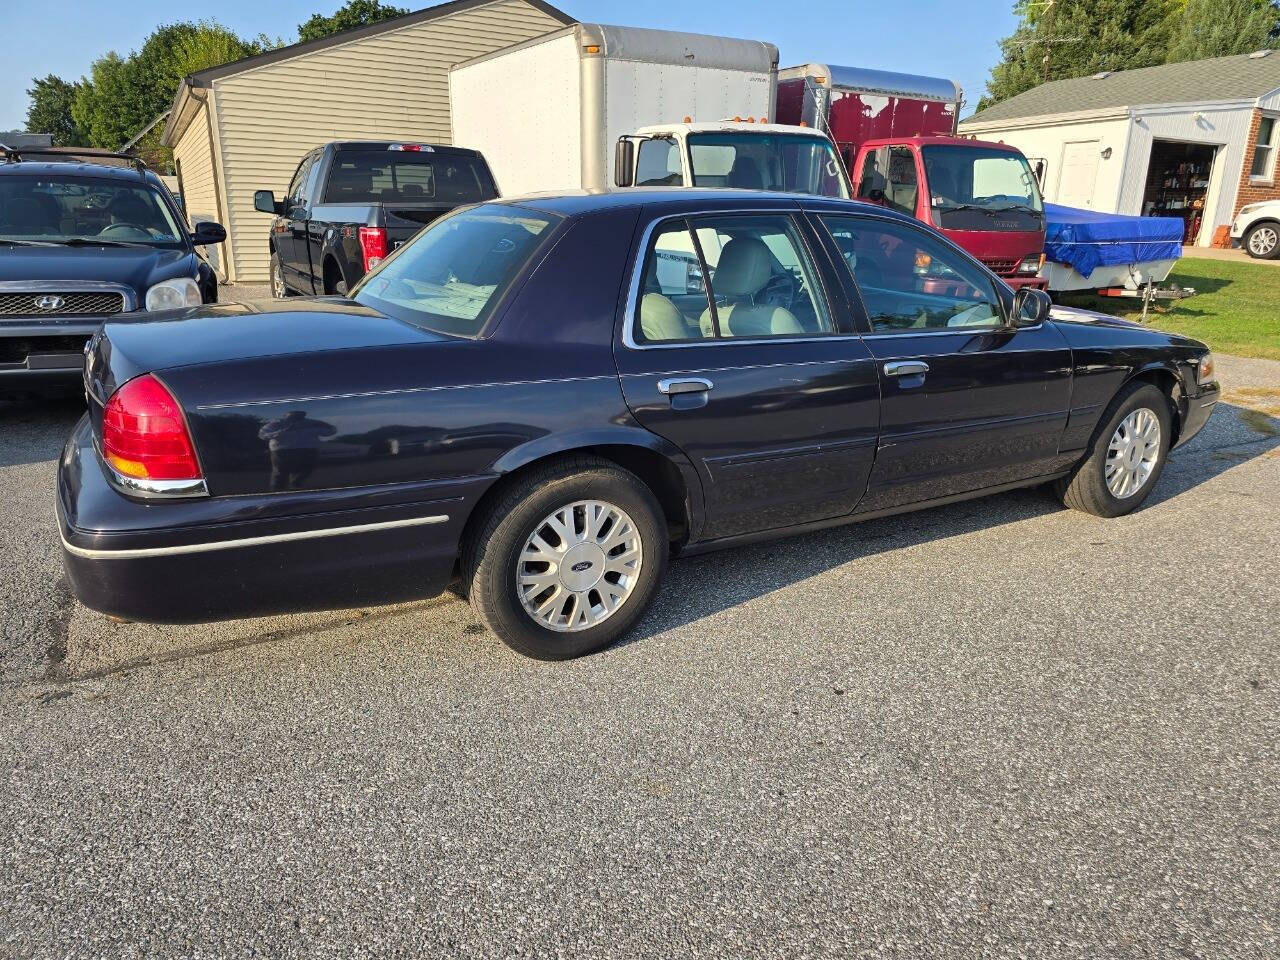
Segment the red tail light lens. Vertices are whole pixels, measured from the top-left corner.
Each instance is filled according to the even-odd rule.
[[[150,480],[182,480],[199,479],[201,474],[189,433],[179,404],[162,383],[149,373],[129,381],[112,394],[104,410],[102,432],[102,448],[104,459],[114,469],[127,477]]]
[[[388,240],[386,228],[360,227],[359,232],[359,237],[363,254],[364,267],[367,272],[388,255]]]

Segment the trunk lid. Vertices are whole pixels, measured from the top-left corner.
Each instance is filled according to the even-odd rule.
[[[88,345],[85,374],[86,390],[100,405],[123,383],[146,372],[160,373],[187,366],[321,352],[429,342],[448,339],[341,297],[293,301],[284,300],[255,305],[228,303],[114,319],[105,323]]]

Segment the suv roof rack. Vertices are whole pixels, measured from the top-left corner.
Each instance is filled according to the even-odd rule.
[[[13,148],[0,143],[0,155],[6,162],[17,162],[41,159],[54,162],[73,162],[80,160],[91,162],[99,162],[105,160],[118,160],[127,162],[145,179],[145,172],[150,168],[141,158],[128,154],[95,148],[77,147],[29,147]]]

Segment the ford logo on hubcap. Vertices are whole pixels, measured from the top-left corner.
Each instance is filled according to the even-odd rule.
[[[582,572],[588,569],[592,566],[591,562],[584,560],[572,565],[571,570],[574,572]]]
[[[53,311],[61,309],[65,304],[64,298],[56,295],[46,295],[35,298],[34,303],[38,309],[49,311]]]

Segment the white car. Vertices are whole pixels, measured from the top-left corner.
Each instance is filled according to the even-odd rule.
[[[1244,205],[1232,223],[1231,238],[1238,242],[1251,257],[1262,259],[1273,259],[1280,255],[1280,200],[1272,200]]]

